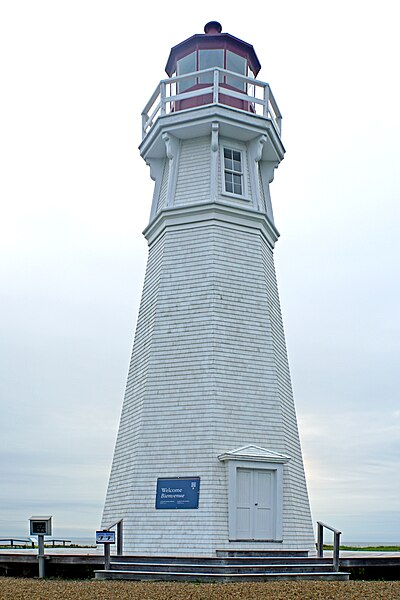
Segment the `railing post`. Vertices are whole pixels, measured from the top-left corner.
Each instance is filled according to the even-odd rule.
[[[338,531],[334,533],[334,540],[333,559],[333,563],[335,571],[339,571],[339,560],[340,540],[340,532]]]
[[[147,117],[146,113],[142,113],[142,138],[144,138],[146,133],[146,127]]]
[[[120,520],[110,525],[103,531],[110,531],[112,528],[116,526],[117,530],[116,531],[116,538],[117,536],[116,545],[116,551],[119,556],[123,555],[123,519],[120,519]],[[109,545],[110,544],[105,544],[105,546]]]
[[[160,84],[160,104],[161,104],[160,108],[160,112],[161,116],[166,114],[166,83],[162,81]]]
[[[317,525],[318,528],[317,533],[317,554],[318,558],[323,558],[323,526],[322,524],[318,522]]]
[[[218,103],[219,99],[219,72],[216,68],[216,70],[214,70],[213,81],[213,103]]]
[[[264,94],[263,115],[264,117],[268,117],[269,113],[269,86],[267,83],[264,88]]]
[[[117,524],[117,555],[121,556],[122,554],[123,556],[123,520],[120,520]]]

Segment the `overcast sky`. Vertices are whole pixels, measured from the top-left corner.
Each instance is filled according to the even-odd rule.
[[[16,0],[0,3],[0,229],[0,398],[0,535],[27,535],[30,514],[53,514],[55,536],[91,536],[99,525],[116,436],[148,249],[141,233],[148,221],[153,184],[138,151],[142,110],[164,72],[170,48],[195,33],[202,33],[205,22],[219,19],[224,31],[253,44],[263,67],[258,78],[269,82],[283,115],[283,140],[287,153],[271,187],[276,224],[281,234],[275,256],[284,321],[313,516],[343,530],[345,541],[400,541],[400,416],[399,385],[400,359],[399,266],[400,179],[399,170],[400,104],[398,24],[400,16],[397,0],[359,1],[284,0],[258,3],[202,1],[193,11],[182,1],[149,4],[123,0]]]

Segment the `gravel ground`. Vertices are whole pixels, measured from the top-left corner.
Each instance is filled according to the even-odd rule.
[[[283,600],[360,600],[380,599],[385,600],[400,600],[400,581],[389,582],[361,581],[337,582],[287,582],[206,584],[184,583],[93,581],[72,581],[3,578],[0,581],[0,600],[146,600],[262,600],[266,599]]]

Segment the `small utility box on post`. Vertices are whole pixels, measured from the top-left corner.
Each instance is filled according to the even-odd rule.
[[[47,535],[49,536],[52,535],[52,516],[34,516],[29,519],[30,523],[30,535],[38,536],[38,554],[39,574],[39,578],[45,578],[45,568],[44,545],[44,536]]]
[[[104,544],[104,569],[109,571],[110,565],[110,545],[115,543],[115,531],[104,530],[102,531],[96,531],[96,544]]]

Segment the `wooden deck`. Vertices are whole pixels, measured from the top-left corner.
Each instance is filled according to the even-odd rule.
[[[94,577],[94,570],[104,569],[104,559],[102,554],[96,553],[95,549],[86,549],[90,552],[85,553],[80,549],[75,549],[81,553],[57,552],[58,549],[46,549],[46,575],[69,578],[89,578]],[[371,575],[365,578],[374,579],[378,571],[383,570],[390,575],[389,579],[400,579],[400,553],[378,552],[349,552],[343,551],[340,556],[340,569],[346,571],[354,569],[357,575],[357,569],[363,569]],[[38,565],[36,551],[9,550],[0,552],[0,576],[14,576],[37,577]],[[323,553],[326,558],[331,557],[331,552]],[[375,578],[381,579],[381,575]]]

